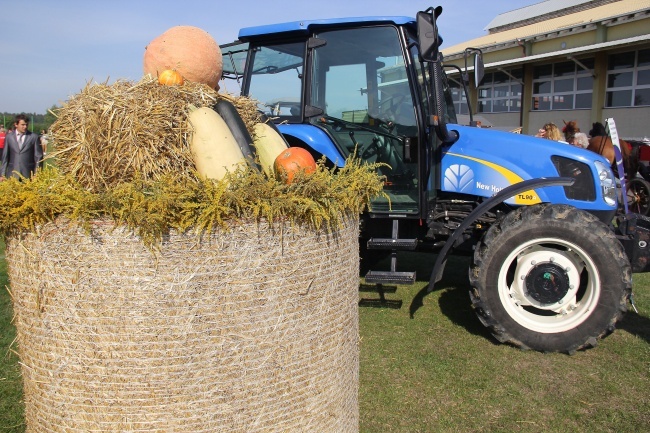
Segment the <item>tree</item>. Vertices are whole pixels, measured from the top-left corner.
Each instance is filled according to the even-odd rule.
[[[22,113],[26,115],[30,121],[29,130],[35,132],[40,133],[41,130],[48,130],[56,120],[56,115],[54,114],[60,107],[54,105],[48,109],[45,114],[27,113]],[[2,112],[0,116],[2,116],[2,125],[4,125],[6,129],[13,128],[14,120],[16,115],[21,113],[16,113]]]

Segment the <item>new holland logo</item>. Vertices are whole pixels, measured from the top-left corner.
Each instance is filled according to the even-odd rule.
[[[454,191],[461,192],[473,189],[474,173],[470,167],[462,164],[453,164],[447,168],[444,174],[444,182],[443,188],[448,191]]]

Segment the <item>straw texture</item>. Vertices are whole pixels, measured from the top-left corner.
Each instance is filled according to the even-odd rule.
[[[203,237],[173,233],[166,237],[157,251],[148,248],[126,228],[104,219],[93,221],[90,235],[75,223],[60,219],[40,226],[36,232],[9,238],[6,250],[24,382],[27,432],[358,432],[358,215],[346,215],[337,229],[329,233],[286,223],[236,223],[228,230],[219,230]]]
[[[248,130],[254,132],[253,125],[260,120],[255,101],[247,98],[218,93],[206,85],[187,81],[183,86],[162,86],[155,77],[145,76],[138,82],[119,80],[112,84],[88,84],[61,107],[55,110],[57,119],[50,129],[51,141],[55,151],[49,155],[63,173],[70,173],[88,190],[98,192],[132,180],[136,174],[148,179],[157,179],[169,172],[181,173],[191,178],[194,174],[195,164],[187,139],[192,129],[186,118],[191,106],[202,107],[211,107],[220,99],[226,99],[234,104]]]

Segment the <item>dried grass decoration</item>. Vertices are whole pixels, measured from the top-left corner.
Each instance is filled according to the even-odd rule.
[[[213,98],[202,87],[157,88],[145,83],[89,86],[60,111],[55,132],[59,168],[47,168],[24,182],[13,179],[0,183],[0,232],[6,237],[6,255],[23,378],[27,432],[286,432],[358,432],[358,214],[381,189],[382,181],[374,168],[351,158],[343,169],[329,171],[321,161],[315,174],[299,177],[288,186],[245,165],[218,182],[194,176],[182,131],[185,104]],[[182,101],[150,96],[159,91],[177,93]]]

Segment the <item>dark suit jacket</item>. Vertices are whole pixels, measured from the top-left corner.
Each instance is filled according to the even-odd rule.
[[[2,150],[2,164],[0,170],[0,175],[7,177],[24,177],[29,178],[36,170],[38,166],[42,163],[43,155],[43,150],[38,135],[29,131],[26,132],[23,146],[21,150],[17,140],[16,130],[6,135],[5,144]]]

